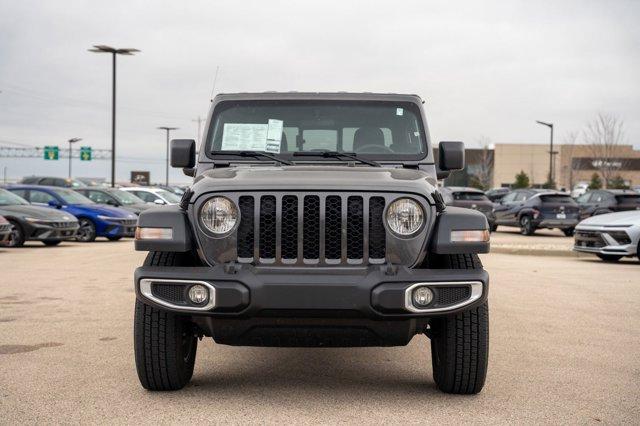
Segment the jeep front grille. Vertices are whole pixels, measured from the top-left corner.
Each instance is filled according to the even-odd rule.
[[[237,198],[241,218],[237,232],[237,253],[239,262],[269,264],[277,263],[288,264],[316,264],[320,263],[329,265],[383,263],[386,256],[386,234],[383,222],[383,213],[385,205],[385,198],[381,196],[334,194],[304,195],[281,194],[277,195],[244,195]]]

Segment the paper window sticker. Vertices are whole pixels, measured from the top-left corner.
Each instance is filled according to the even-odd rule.
[[[397,108],[396,111],[396,115],[399,116],[403,116],[403,108]]]
[[[231,151],[238,150],[264,151],[266,147],[268,126],[267,124],[251,123],[224,123],[221,150]]]

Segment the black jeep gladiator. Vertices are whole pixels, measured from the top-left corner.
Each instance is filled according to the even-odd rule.
[[[416,334],[430,338],[434,382],[444,393],[473,394],[484,386],[488,357],[488,276],[477,255],[489,252],[489,231],[486,217],[478,211],[445,205],[437,189],[437,180],[464,166],[464,145],[460,142],[441,142],[435,163],[420,97],[394,94],[290,93],[222,94],[213,99],[204,137],[197,156],[194,140],[172,140],[171,163],[195,179],[178,205],[148,209],[139,216],[135,249],[149,252],[144,265],[135,270],[135,359],[140,383],[149,390],[173,390],[183,388],[192,378],[198,340],[210,336],[219,344],[252,346],[305,347],[406,346]]]

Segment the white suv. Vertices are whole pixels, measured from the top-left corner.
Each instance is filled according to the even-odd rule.
[[[180,201],[180,197],[164,189],[151,187],[123,187],[122,190],[132,193],[146,202],[161,205],[177,205]]]

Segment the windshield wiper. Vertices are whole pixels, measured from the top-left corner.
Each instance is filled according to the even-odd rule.
[[[213,151],[212,154],[215,155],[237,155],[243,157],[250,157],[254,158],[263,157],[271,159],[281,164],[288,165],[293,165],[292,162],[281,158],[275,155],[271,154],[261,151]]]
[[[343,157],[347,158],[375,167],[381,167],[381,164],[374,161],[361,158],[356,155],[358,154],[348,152],[328,151],[300,151],[298,152],[294,152],[293,156],[320,156],[324,158],[339,158]]]

